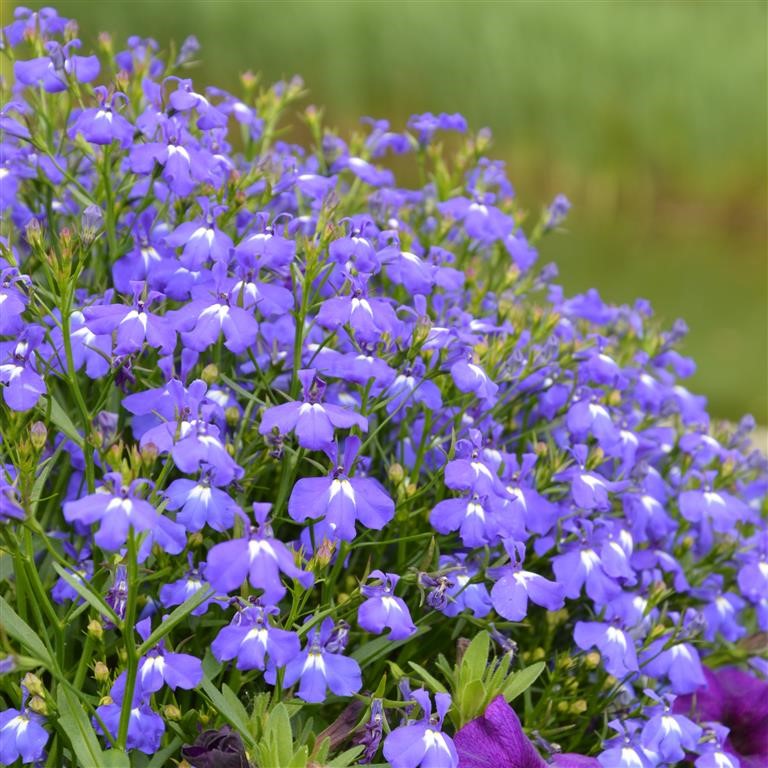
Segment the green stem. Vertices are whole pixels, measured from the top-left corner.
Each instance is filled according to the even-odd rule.
[[[129,530],[127,560],[127,579],[128,593],[125,616],[122,626],[122,637],[127,656],[126,667],[126,681],[120,716],[118,732],[116,743],[118,749],[125,750],[127,742],[130,715],[138,668],[138,658],[135,637],[135,621],[138,593],[138,575],[137,552],[135,534],[132,528]]]

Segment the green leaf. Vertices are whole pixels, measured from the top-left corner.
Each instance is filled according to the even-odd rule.
[[[116,626],[123,624],[117,615],[106,603],[99,595],[92,590],[82,581],[76,578],[57,562],[52,563],[54,569],[63,580],[70,586],[89,604],[94,608],[103,616],[109,619]]]
[[[59,457],[63,450],[64,443],[62,442],[55,451],[46,461],[42,463],[40,470],[37,475],[30,494],[33,512],[36,510],[46,481],[52,470],[58,463]]]
[[[75,695],[64,686],[59,684],[57,692],[58,724],[62,733],[69,742],[80,766],[108,766],[95,732],[80,702]],[[118,768],[121,764],[117,762],[112,762],[108,765]],[[122,753],[125,760],[122,765],[129,766],[126,754]]]
[[[25,646],[40,662],[44,666],[52,667],[52,659],[47,649],[36,633],[16,613],[6,600],[0,595],[0,615],[5,633]]]
[[[170,744],[166,748],[159,751],[153,756],[152,760],[148,763],[147,768],[166,768],[166,766],[171,765],[170,759],[177,751],[184,741],[177,735]]]
[[[413,668],[419,675],[430,687],[434,692],[448,692],[445,686],[422,667],[414,662],[409,661],[409,666]]]
[[[102,754],[101,763],[99,764],[100,768],[131,768],[131,761],[127,753],[121,750],[115,749],[107,749]],[[164,750],[162,754],[168,756],[168,750]]]
[[[206,673],[204,676],[201,686],[213,706],[223,718],[239,732],[244,742],[251,747],[255,746],[255,741],[248,728],[248,720],[247,715],[243,717],[244,709],[232,706],[231,701],[221,693]]]
[[[284,704],[280,702],[270,713],[265,735],[265,739],[272,744],[271,754],[276,766],[288,766],[291,762],[293,755],[293,737],[289,714]]]
[[[482,631],[476,635],[467,648],[461,662],[460,669],[460,684],[466,684],[472,681],[478,681],[483,679],[487,668],[490,638],[486,631]]]
[[[361,755],[364,749],[364,745],[357,745],[341,753],[327,763],[327,768],[347,768],[352,765],[355,760]]]
[[[139,648],[137,652],[139,655],[143,655],[157,644],[200,605],[213,594],[213,590],[210,588],[199,590],[191,596],[175,609],[171,613],[150,635],[147,639]]]
[[[537,662],[511,676],[507,681],[502,692],[507,702],[510,702],[529,688],[536,680],[540,675],[546,666],[544,662]]]
[[[482,715],[485,709],[486,699],[486,690],[483,684],[480,680],[473,680],[458,690],[457,695],[457,707],[459,711],[459,725],[462,726],[471,720]]]
[[[53,422],[61,431],[65,435],[81,449],[84,447],[84,441],[74,424],[64,409],[52,395],[49,395],[50,409],[50,417]]]

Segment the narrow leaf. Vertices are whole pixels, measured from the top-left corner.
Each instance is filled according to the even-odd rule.
[[[52,661],[47,649],[36,633],[18,615],[4,598],[0,595],[0,615],[4,631],[23,645],[45,666],[51,667]]]
[[[117,615],[106,603],[100,596],[92,590],[82,581],[76,578],[57,562],[52,563],[54,569],[64,581],[68,584],[89,604],[94,608],[103,616],[109,619],[116,626],[123,624]]]
[[[64,686],[60,685],[57,692],[57,705],[59,712],[58,723],[61,732],[70,743],[79,765],[88,766],[108,766],[95,732],[77,697]],[[108,765],[117,768],[121,764],[112,762]],[[123,765],[128,766],[127,755],[123,754],[126,759]]]
[[[503,690],[503,694],[508,702],[510,702],[529,688],[536,680],[540,675],[546,666],[544,662],[537,662],[518,672],[509,678]]]

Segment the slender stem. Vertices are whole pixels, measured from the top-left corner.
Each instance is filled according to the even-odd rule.
[[[125,616],[122,626],[122,637],[127,656],[126,669],[126,680],[121,709],[118,732],[116,743],[118,749],[126,749],[129,725],[138,668],[138,658],[135,637],[135,621],[138,593],[138,575],[137,552],[135,534],[132,528],[129,530],[127,560],[127,581],[128,593]]]

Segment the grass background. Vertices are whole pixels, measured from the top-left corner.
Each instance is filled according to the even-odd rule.
[[[111,31],[118,51],[129,34],[154,37],[164,46],[194,33],[202,44],[201,65],[191,73],[197,83],[237,89],[238,73],[249,69],[269,80],[301,74],[314,102],[325,107],[328,123],[354,127],[360,114],[388,118],[398,127],[415,111],[461,111],[475,127],[490,126],[495,138],[495,155],[508,161],[509,175],[524,203],[534,210],[562,191],[574,202],[566,235],[547,239],[542,257],[556,261],[568,292],[597,287],[606,299],[619,302],[650,298],[658,314],[670,322],[682,316],[692,329],[684,349],[700,366],[689,386],[708,396],[713,414],[734,419],[749,410],[764,424],[768,419],[768,326],[767,185],[768,3],[760,2],[572,0],[568,2],[327,1],[193,0],[60,0],[58,11],[79,20],[83,42],[91,44],[100,30]],[[12,2],[2,1],[3,24],[12,16]]]

